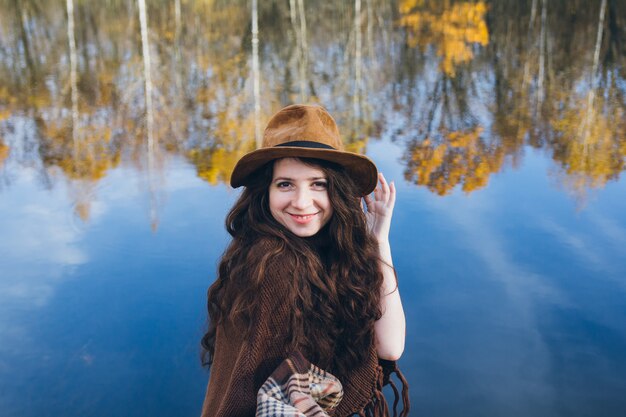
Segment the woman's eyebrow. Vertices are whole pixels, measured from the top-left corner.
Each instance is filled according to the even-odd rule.
[[[280,181],[296,181],[292,178],[286,177],[278,177],[274,179],[273,178],[273,182]],[[324,176],[321,176],[317,177],[311,177],[306,179],[306,180],[311,181],[325,180],[328,179]]]

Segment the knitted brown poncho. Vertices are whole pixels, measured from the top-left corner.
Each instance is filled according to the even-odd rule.
[[[210,372],[210,377],[202,411],[202,417],[253,417],[255,413],[257,391],[274,370],[290,354],[287,350],[286,329],[289,323],[290,305],[284,302],[287,298],[287,288],[285,283],[293,279],[289,271],[285,271],[276,260],[268,264],[266,276],[257,295],[260,307],[249,338],[245,339],[241,329],[229,324],[218,326],[216,336],[214,359]],[[333,416],[344,417],[354,415],[388,416],[389,412],[387,404],[382,393],[382,386],[390,383],[395,394],[394,409],[398,401],[400,395],[389,377],[392,372],[396,372],[403,384],[402,397],[404,408],[401,417],[408,412],[408,387],[404,378],[395,366],[395,362],[378,360],[373,344],[365,361],[346,375],[338,376],[344,388],[344,397],[332,414]]]

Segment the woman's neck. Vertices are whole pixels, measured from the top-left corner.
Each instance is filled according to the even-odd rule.
[[[326,226],[313,236],[307,237],[302,238],[320,257],[325,266],[328,266],[328,262],[330,250],[331,243],[328,231],[328,226]]]

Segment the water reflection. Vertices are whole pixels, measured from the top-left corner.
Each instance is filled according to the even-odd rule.
[[[472,380],[477,375],[486,374],[492,377],[456,388],[467,398],[484,396],[487,391],[492,399],[487,407],[476,414],[508,415],[527,416],[540,414],[559,415],[555,407],[554,385],[547,380],[545,373],[551,367],[550,348],[539,330],[541,318],[538,314],[545,300],[549,300],[552,307],[563,308],[567,303],[559,288],[550,282],[550,278],[538,272],[515,256],[511,242],[493,220],[501,209],[497,200],[475,199],[468,201],[458,196],[451,196],[452,201],[430,200],[436,210],[458,229],[457,236],[468,250],[471,258],[466,264],[479,273],[480,288],[467,288],[461,283],[457,289],[458,293],[453,300],[442,300],[442,305],[436,307],[455,317],[450,312],[462,305],[474,319],[448,324],[463,341],[463,347],[450,347],[435,356],[451,364],[459,354],[463,356],[464,366],[458,370],[460,380]],[[497,297],[482,297],[480,293],[486,289]]]
[[[80,244],[84,234],[82,230],[74,226],[68,213],[65,193],[55,194],[39,188],[36,169],[24,168],[14,179],[15,187],[5,191],[0,203],[0,215],[3,219],[0,246],[2,261],[0,285],[0,332],[3,342],[0,347],[0,381],[7,381],[7,372],[13,364],[36,351],[39,343],[31,335],[25,322],[25,317],[35,314],[55,297],[59,287],[72,278],[72,270],[90,262],[90,257]],[[61,184],[57,184],[62,191],[66,188]]]
[[[253,1],[148,0],[142,20],[139,0],[80,1],[0,0],[0,219],[0,405],[3,415],[198,415],[206,379],[197,362],[197,342],[202,331],[206,289],[227,239],[222,220],[237,195],[226,186],[237,158],[255,147],[255,132],[280,105],[295,101],[323,102],[338,118],[348,149],[370,154],[389,177],[397,179],[399,194],[392,237],[408,320],[407,349],[402,360],[417,415],[553,415],[618,415],[625,409],[626,337],[623,300],[626,289],[624,203],[626,9],[621,1],[543,0],[512,1],[357,0],[345,2],[257,1],[258,51],[253,47]],[[554,188],[555,182],[579,199],[602,193],[579,213],[571,210],[571,198]]]
[[[7,145],[0,138],[0,167],[1,169],[3,165],[8,156],[9,156],[10,150],[9,146]]]
[[[368,141],[386,137],[404,144],[405,179],[442,196],[458,190],[469,193],[487,186],[491,176],[506,167],[520,165],[527,146],[543,149],[554,161],[553,175],[579,198],[621,176],[626,154],[625,79],[626,9],[614,1],[455,1],[401,0],[391,3],[373,0],[318,5],[300,0],[285,2],[226,2],[117,0],[106,2],[40,2],[33,0],[0,1],[1,50],[0,63],[0,167],[14,156],[2,138],[14,130],[20,118],[33,120],[38,146],[31,149],[42,162],[42,171],[58,167],[76,187],[78,216],[89,219],[89,190],[114,168],[125,162],[147,172],[150,195],[154,195],[169,159],[180,154],[196,166],[198,176],[213,185],[228,181],[236,159],[254,147],[260,126],[279,106],[296,101],[322,102],[338,117],[349,149],[366,153]]]
[[[487,46],[489,42],[489,34],[486,20],[487,6],[484,1],[472,2],[460,2],[456,3],[432,2],[427,3],[417,0],[401,0],[399,4],[400,17],[399,26],[407,28],[407,45],[411,48],[419,47],[422,52],[432,48],[438,58],[440,71],[453,78],[456,74],[456,68],[470,62],[474,59],[474,46]]]

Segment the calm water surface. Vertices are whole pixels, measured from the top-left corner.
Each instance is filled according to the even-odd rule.
[[[273,112],[292,101],[320,102],[336,115],[348,149],[369,155],[399,189],[391,239],[407,318],[407,346],[400,363],[411,387],[412,416],[626,416],[626,159],[626,4],[620,0],[574,1],[358,1],[314,3],[301,0],[258,2],[258,50],[253,47],[253,12],[249,1],[149,1],[144,15],[140,0],[93,2],[17,0],[0,2],[0,417],[61,416],[198,416],[209,375],[199,365],[199,340],[205,328],[205,298],[220,255],[228,241],[222,221],[239,193],[227,186],[233,165],[242,154],[254,148],[258,131]]]

